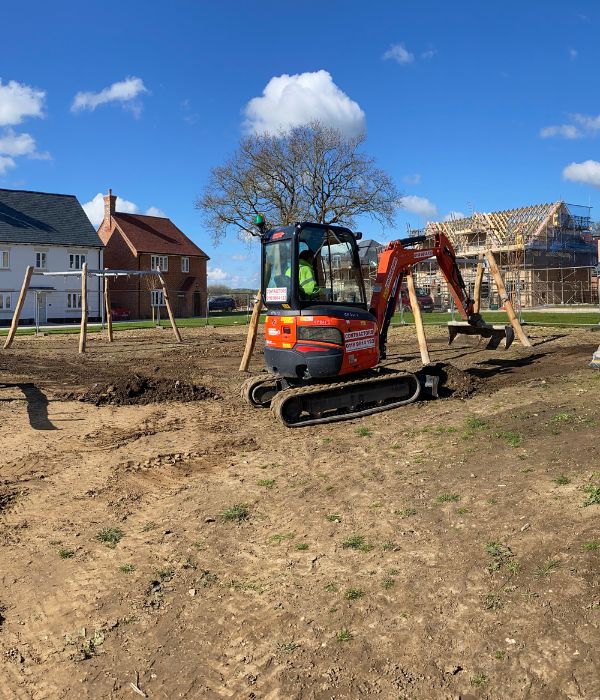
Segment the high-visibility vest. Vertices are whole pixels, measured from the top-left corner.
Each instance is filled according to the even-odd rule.
[[[307,295],[313,295],[320,291],[314,276],[314,271],[311,263],[306,260],[300,259],[299,264],[299,284],[303,292]],[[291,278],[291,267],[288,267],[285,273],[286,276]]]

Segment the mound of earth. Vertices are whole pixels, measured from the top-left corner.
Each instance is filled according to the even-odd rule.
[[[479,389],[480,381],[479,379],[449,363],[437,363],[427,367],[425,373],[429,375],[434,375],[439,377],[439,395],[443,398],[452,396],[454,398],[464,399],[470,397]]]
[[[186,383],[179,380],[166,379],[162,378],[153,379],[135,375],[133,377],[121,379],[108,384],[96,384],[83,392],[68,392],[58,397],[64,400],[75,400],[92,403],[98,406],[105,405],[141,405],[171,401],[178,402],[186,402],[219,399],[219,395],[204,386]]]

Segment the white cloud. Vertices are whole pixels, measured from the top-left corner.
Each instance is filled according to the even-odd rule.
[[[35,140],[30,134],[24,133],[18,134],[9,128],[0,136],[0,154],[11,156],[18,156],[27,155],[35,152],[36,145]]]
[[[412,185],[418,185],[421,181],[421,174],[417,173],[414,174],[403,176],[403,181],[405,184]]]
[[[4,126],[20,124],[25,117],[44,117],[43,110],[45,96],[45,92],[17,82],[13,80],[4,85],[0,78],[0,126]]]
[[[164,212],[160,209],[159,208],[154,206],[150,206],[145,212],[146,215],[151,216],[160,217],[164,217],[166,216]]]
[[[324,70],[292,75],[273,76],[264,89],[262,96],[251,99],[245,107],[245,127],[247,131],[258,133],[288,131],[292,128],[316,120],[327,126],[335,128],[347,136],[355,136],[364,131],[366,123],[364,112],[356,102],[352,100],[334,83],[331,74]]]
[[[581,163],[572,163],[564,168],[562,175],[564,179],[571,181],[590,185],[600,189],[600,163],[593,160],[588,160]]]
[[[15,164],[14,160],[10,157],[0,155],[0,174],[5,174],[10,168],[14,168]]]
[[[385,60],[393,60],[402,65],[406,65],[412,63],[415,57],[413,53],[409,52],[405,47],[403,43],[400,43],[389,46],[391,47],[383,54],[382,58]]]
[[[568,139],[574,139],[581,138],[583,134],[580,131],[575,125],[566,124],[564,125],[560,125],[544,127],[540,131],[540,138],[550,138],[558,136]]]
[[[425,218],[431,218],[436,216],[438,212],[437,208],[431,201],[426,198],[414,195],[406,195],[408,196],[403,196],[401,202],[404,209],[411,213],[416,214]]]
[[[136,77],[129,77],[122,81],[113,83],[108,87],[98,92],[78,92],[73,101],[71,108],[72,113],[84,110],[94,111],[100,105],[113,102],[121,103],[125,108],[131,110],[137,117],[141,112],[142,106],[137,98],[148,91],[141,79]]]
[[[103,220],[104,214],[104,201],[102,193],[98,193],[93,199],[87,202],[82,205],[83,209],[93,225],[97,228]],[[133,214],[138,212],[138,206],[134,203],[123,199],[118,196],[115,204],[116,211]]]
[[[238,254],[237,255],[233,255],[231,256],[232,260],[234,260],[240,262],[247,260],[249,257],[248,255]]]
[[[430,49],[421,53],[421,58],[426,60],[431,58],[438,53],[436,49]]]
[[[213,283],[218,282],[223,282],[228,278],[228,274],[222,269],[218,267],[207,267],[207,277],[208,281]]]
[[[465,214],[463,212],[457,211],[450,211],[449,213],[444,216],[443,221],[450,221],[465,218]]]

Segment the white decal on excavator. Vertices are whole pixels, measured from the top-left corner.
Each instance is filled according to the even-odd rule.
[[[348,341],[356,339],[369,337],[373,336],[375,332],[373,327],[369,329],[366,329],[348,332],[345,333],[345,340]]]
[[[352,352],[357,350],[361,350],[375,347],[375,338],[367,338],[365,339],[357,340],[347,343],[346,343],[345,347],[348,352]]]

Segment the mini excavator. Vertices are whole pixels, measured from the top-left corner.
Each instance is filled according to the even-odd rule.
[[[489,347],[496,347],[503,338],[507,347],[513,340],[512,327],[489,326],[474,309],[474,303],[468,294],[450,241],[440,232],[432,238],[421,236],[392,241],[380,255],[371,299],[367,301],[357,242],[363,235],[344,227],[304,222],[268,229],[257,216],[262,247],[262,302],[266,309],[264,358],[268,372],[249,378],[242,386],[242,397],[254,407],[269,407],[286,427],[298,427],[354,418],[394,408],[417,400],[426,380],[413,373],[387,370],[379,364],[386,356],[387,334],[406,274],[418,263],[432,258],[436,259],[464,323],[450,326],[450,341],[459,333],[476,334],[489,340]]]

